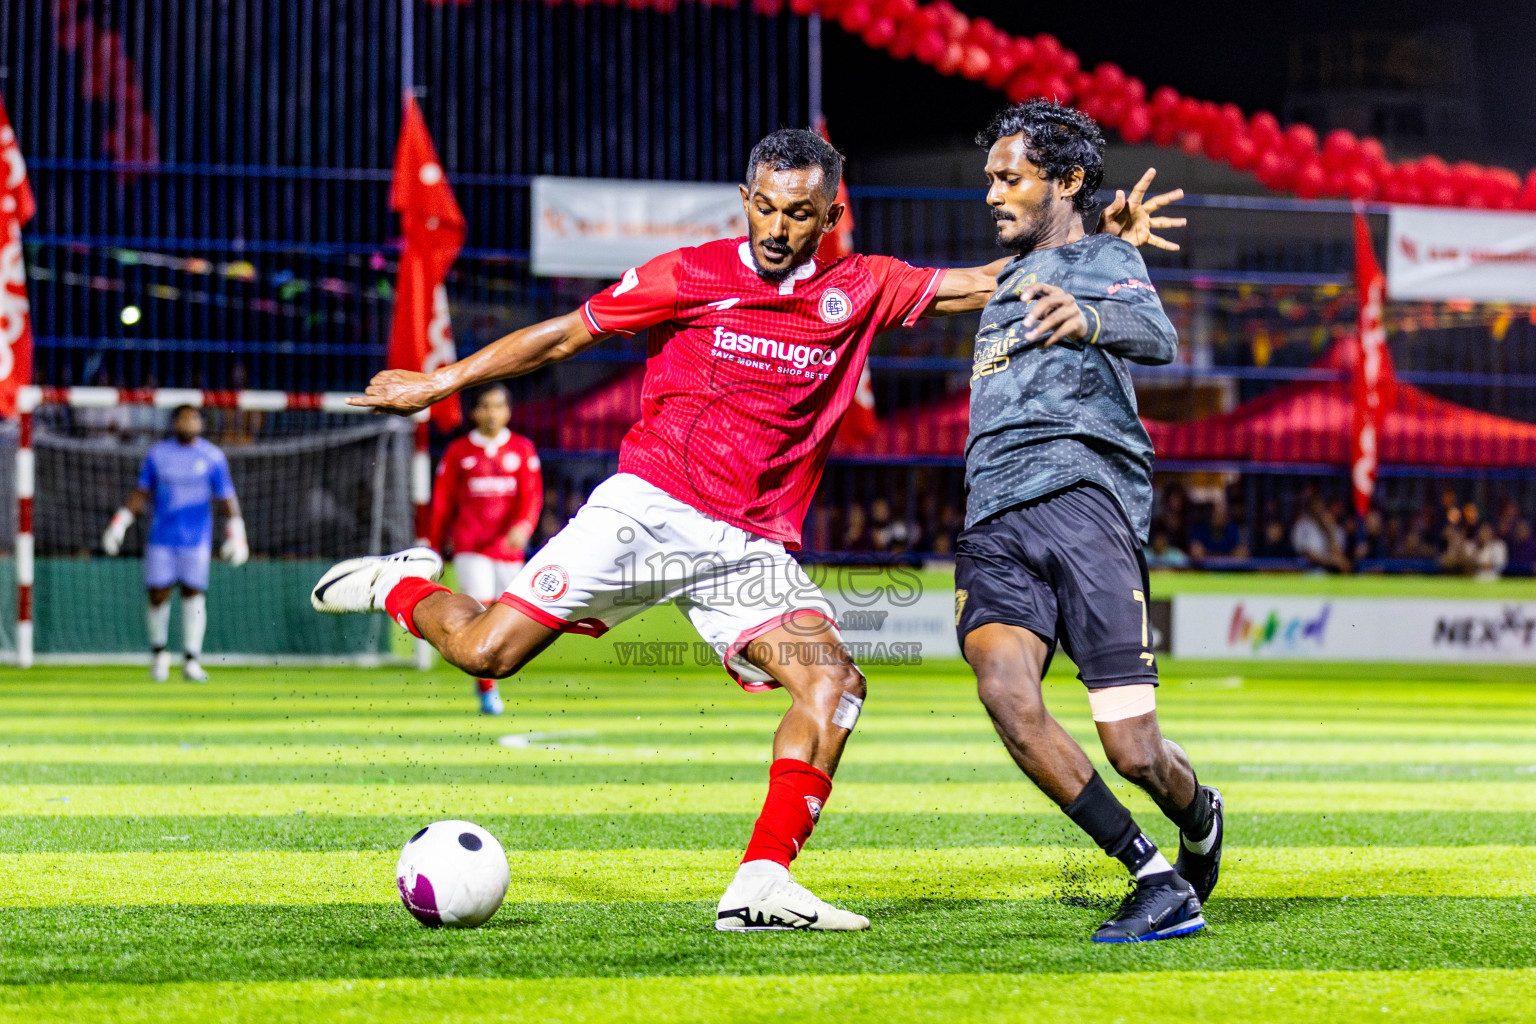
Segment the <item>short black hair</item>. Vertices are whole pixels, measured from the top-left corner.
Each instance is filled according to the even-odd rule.
[[[1026,156],[1041,169],[1047,181],[1061,181],[1073,167],[1083,168],[1083,185],[1071,199],[1079,214],[1091,214],[1098,204],[1096,195],[1103,181],[1103,150],[1106,143],[1100,126],[1093,119],[1073,108],[1043,99],[1037,99],[1011,106],[997,113],[987,127],[976,136],[976,143],[987,150],[1000,139],[1020,134],[1024,135]]]
[[[803,129],[779,129],[763,137],[752,149],[747,163],[744,182],[749,190],[753,187],[759,166],[766,166],[773,171],[792,170],[820,167],[823,173],[821,189],[829,203],[835,199],[840,182],[843,162],[841,154],[817,133]]]
[[[477,407],[485,398],[494,393],[500,393],[503,399],[510,403],[510,394],[508,388],[502,383],[491,383],[476,392],[471,408]]]
[[[196,406],[189,404],[181,404],[173,408],[171,415],[171,422],[174,423],[185,412],[201,412]]]

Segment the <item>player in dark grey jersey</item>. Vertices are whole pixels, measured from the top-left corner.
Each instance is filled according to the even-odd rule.
[[[1159,239],[1085,234],[1083,222],[1102,177],[1102,138],[1095,122],[1070,108],[1037,100],[1002,111],[981,135],[999,243],[1017,253],[998,277],[998,289],[984,310],[975,348],[966,468],[967,519],[956,548],[956,619],[960,642],[997,731],[1019,767],[1110,855],[1121,860],[1136,878],[1136,889],[1093,937],[1096,941],[1143,941],[1191,934],[1203,927],[1202,904],[1217,880],[1222,836],[1221,795],[1199,784],[1183,749],[1162,737],[1155,711],[1157,672],[1147,622],[1148,582],[1141,544],[1146,537],[1151,503],[1152,446],[1138,416],[1127,362],[1168,363],[1178,343],[1133,242],[1173,246]],[[1119,774],[1145,789],[1182,834],[1177,867],[1168,862],[1093,768],[1084,751],[1046,711],[1040,686],[1058,641],[1078,666],[1105,753]],[[1128,197],[1118,196],[1112,210],[1140,210],[1141,231],[1181,225],[1183,220],[1147,216],[1182,193],[1174,192],[1142,203],[1151,171]]]

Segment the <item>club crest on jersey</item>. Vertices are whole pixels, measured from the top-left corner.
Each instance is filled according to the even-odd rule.
[[[568,589],[569,579],[565,570],[560,565],[550,564],[537,571],[530,581],[530,587],[534,595],[541,600],[548,602],[556,600],[563,596]]]
[[[822,807],[822,801],[813,796],[805,796],[804,798],[813,823],[818,822]]]
[[[839,324],[847,320],[853,312],[853,306],[846,293],[839,288],[833,287],[825,290],[821,295],[818,306],[821,319],[829,325]]]

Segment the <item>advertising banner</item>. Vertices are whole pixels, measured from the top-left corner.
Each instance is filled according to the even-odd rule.
[[[1351,661],[1536,663],[1536,603],[1462,600],[1275,597],[1214,595],[1177,595],[1173,598],[1172,653],[1179,657],[1270,660],[1305,659]]]
[[[617,279],[627,270],[672,249],[746,234],[747,227],[737,184],[663,182],[536,176],[532,186],[533,223],[531,262],[535,275]]]
[[[1536,303],[1536,214],[1399,206],[1391,210],[1387,276],[1390,299],[1426,300],[1466,300],[1496,302]]]

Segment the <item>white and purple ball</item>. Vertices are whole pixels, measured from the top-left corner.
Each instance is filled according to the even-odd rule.
[[[501,905],[510,883],[508,859],[496,838],[479,826],[466,821],[450,820],[432,823],[419,831],[406,842],[396,866],[397,883],[404,906],[421,922],[430,927],[476,927],[488,920]]]

